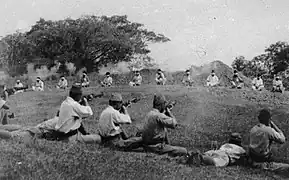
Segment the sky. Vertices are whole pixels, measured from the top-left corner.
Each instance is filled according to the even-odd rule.
[[[278,41],[288,41],[289,37],[289,0],[251,0],[155,0],[68,0],[0,0],[0,37],[14,32],[18,29],[23,31],[27,30],[41,17],[47,20],[59,20],[69,17],[76,18],[86,14],[113,16],[111,15],[127,15],[130,21],[138,22],[144,24],[147,29],[163,34],[172,40],[167,43],[162,43],[150,45],[151,55],[161,66],[164,70],[183,70],[193,65],[200,65],[211,62],[216,60],[220,60],[229,66],[236,56],[243,55],[249,60],[258,55],[264,52],[265,48]]]

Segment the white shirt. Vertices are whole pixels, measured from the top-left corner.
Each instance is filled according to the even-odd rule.
[[[74,101],[71,97],[67,97],[65,101],[61,104],[59,116],[59,119],[56,125],[55,129],[62,132],[67,133],[71,130],[75,130],[77,129],[81,126],[82,118],[88,117],[94,115],[90,106],[83,106],[78,103],[79,102]]]
[[[118,125],[120,124],[131,123],[131,119],[129,115],[127,114],[123,114],[116,110],[111,106],[109,106],[101,113],[99,121],[99,129],[100,135],[105,137],[114,136],[122,132],[119,126]]]
[[[273,86],[278,86],[282,87],[283,85],[282,80],[277,80],[279,81],[274,80],[276,81],[273,81]]]
[[[68,83],[66,79],[62,80],[63,79],[60,79],[58,85],[60,87],[67,87]]]
[[[133,81],[133,82],[137,84],[141,84],[142,82],[142,76],[140,75],[138,76],[134,76]]]
[[[36,80],[35,86],[39,88],[44,89],[44,82],[40,80],[38,83]]]
[[[104,84],[108,85],[112,85],[112,77],[106,77],[103,81]]]
[[[191,80],[191,76],[189,75],[185,75],[183,78],[182,82],[185,83],[186,82],[190,82]]]
[[[23,88],[24,87],[22,83],[21,82],[18,84],[16,83],[14,87],[19,88]]]
[[[263,81],[260,77],[259,81],[257,78],[254,78],[252,82],[252,84],[258,87],[263,85]]]
[[[217,84],[219,82],[219,78],[215,75],[214,76],[210,75],[209,75],[207,79],[207,82],[209,82],[213,84]]]
[[[283,133],[280,133],[276,131],[272,128],[263,124],[259,123],[252,128],[250,132],[250,143],[249,148],[261,156],[263,155],[267,155],[271,150],[271,147],[272,141],[282,144],[283,143],[285,143],[285,137]]]
[[[156,75],[156,79],[154,80],[159,81],[165,80],[165,77],[163,72],[160,72],[160,74],[157,73]]]

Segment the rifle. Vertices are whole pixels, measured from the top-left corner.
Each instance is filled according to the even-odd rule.
[[[88,100],[86,101],[91,101],[95,98],[100,98],[104,96],[104,94],[102,91],[100,94],[96,94],[92,93],[87,95],[83,95],[82,99],[83,98],[86,98]]]
[[[131,104],[136,103],[141,100],[139,99],[141,98],[133,98],[129,100],[124,102],[123,103],[122,105],[126,107],[129,107]]]
[[[166,108],[171,109],[176,105],[176,101],[172,101],[168,103],[166,107]]]
[[[83,95],[81,100],[80,103],[82,105],[84,105],[84,103],[83,99],[86,98],[88,102],[89,102],[96,98],[100,98],[104,96],[104,94],[102,91],[100,94],[96,94],[92,93],[87,95]]]

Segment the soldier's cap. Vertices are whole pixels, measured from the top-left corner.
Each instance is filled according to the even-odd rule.
[[[186,72],[190,72],[190,70],[186,70]]]
[[[154,96],[153,103],[156,105],[167,105],[168,103],[168,101],[167,101],[165,96],[164,95],[160,93],[156,93]]]
[[[213,71],[212,69],[211,73],[215,73],[214,69]]]
[[[158,69],[158,71],[163,71],[160,69]]]
[[[234,70],[234,73],[237,73],[237,70]]]
[[[117,93],[112,93],[109,100],[115,102],[122,102],[123,101],[122,96],[121,94]]]
[[[79,85],[74,85],[76,84],[72,85],[71,90],[70,88],[70,92],[74,93],[75,94],[82,94],[82,87]]]
[[[241,142],[242,141],[242,137],[240,133],[232,133],[230,137],[230,140]]]
[[[106,75],[110,75],[110,72],[106,72],[105,76]]]
[[[269,110],[270,109],[263,109],[261,110],[260,111],[258,117],[259,119],[270,118],[271,118],[271,114]]]
[[[41,80],[41,78],[39,76],[35,79],[37,79]]]

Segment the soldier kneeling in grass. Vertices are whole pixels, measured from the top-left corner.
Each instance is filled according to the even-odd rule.
[[[129,115],[126,107],[123,103],[123,100],[121,94],[117,93],[113,93],[110,98],[108,107],[101,113],[99,121],[99,132],[102,138],[102,141],[104,145],[123,150],[129,150],[137,148],[141,146],[140,144],[143,138],[139,137],[135,137],[129,138],[126,133],[121,127],[122,124],[130,124],[132,123],[130,115]]]
[[[140,133],[142,134],[143,146],[145,150],[159,154],[167,154],[171,156],[190,156],[191,154],[185,147],[174,146],[170,144],[168,139],[167,128],[174,129],[177,125],[176,119],[171,112],[172,107],[168,107],[168,102],[163,94],[155,94],[153,102],[153,109],[147,114],[142,132]]]
[[[266,109],[262,109],[259,114],[258,118],[260,123],[256,125],[251,129],[250,134],[249,154],[251,161],[252,159],[252,166],[258,168],[286,175],[289,177],[289,164],[281,163],[274,162],[274,158],[272,155],[271,146],[273,142],[280,144],[284,144],[285,142],[285,137],[282,131],[277,127],[273,121],[271,121],[271,113]]]
[[[59,119],[56,124],[55,129],[57,131],[59,140],[71,141],[73,142],[96,143],[100,143],[101,141],[101,137],[97,134],[90,135],[85,132],[83,127],[82,124],[83,119],[93,115],[93,114],[92,110],[87,101],[87,99],[82,97],[83,96],[81,86],[79,86],[73,85],[71,89],[70,88],[69,96],[64,101],[61,105],[59,112]]]

